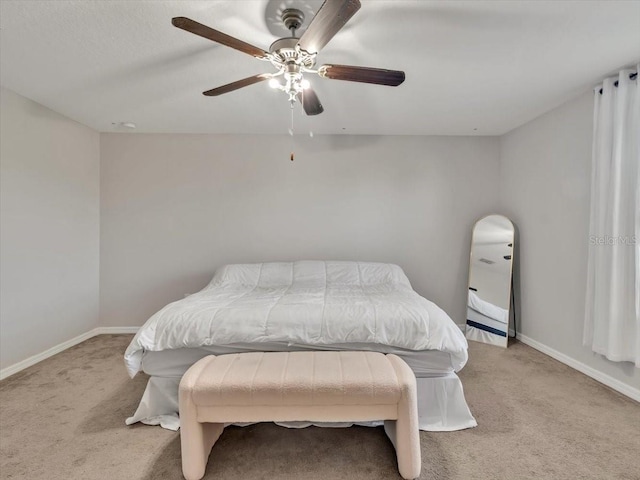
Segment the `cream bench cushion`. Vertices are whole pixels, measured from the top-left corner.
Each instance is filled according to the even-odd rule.
[[[384,420],[390,421],[389,430],[396,432],[396,448],[400,473],[404,478],[413,479],[419,476],[421,466],[415,376],[406,363],[394,354],[385,355],[377,352],[258,352],[205,357],[192,366],[181,379],[179,398],[181,430],[182,464],[185,479],[194,480],[204,477],[207,460],[213,445],[222,432],[225,424],[247,422],[276,421],[298,421],[331,422]]]

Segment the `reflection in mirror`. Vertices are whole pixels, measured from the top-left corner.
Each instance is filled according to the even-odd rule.
[[[476,222],[473,230],[470,259],[469,284],[467,307],[466,337],[471,340],[507,347],[508,343],[509,311],[511,302],[512,268],[515,230],[511,220],[501,215],[489,215]]]

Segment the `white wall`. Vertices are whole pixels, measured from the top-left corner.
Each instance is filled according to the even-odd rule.
[[[3,87],[0,94],[1,110],[0,127],[0,262],[2,266],[0,284],[0,368],[6,367],[86,332],[97,326],[99,318],[99,134]]]
[[[498,139],[489,137],[392,137],[324,136],[293,138],[286,136],[252,136],[105,134],[101,135],[101,321],[104,326],[139,325],[168,302],[203,288],[217,267],[227,263],[307,259],[365,260],[398,263],[405,269],[416,290],[445,309],[457,323],[464,324],[471,228],[477,219],[496,210],[498,195]],[[297,154],[294,162],[288,160],[292,149]]]
[[[589,92],[503,136],[500,143],[501,173],[501,202],[505,212],[519,228],[521,310],[520,329],[524,335],[573,359],[635,388],[640,388],[640,372],[629,363],[614,363],[594,354],[582,342],[587,264],[590,176],[593,104],[592,93]]]

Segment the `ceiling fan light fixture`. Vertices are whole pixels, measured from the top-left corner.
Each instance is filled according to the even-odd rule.
[[[310,82],[306,79],[302,78],[304,79],[301,79],[300,84],[301,88],[304,90],[308,89],[310,86]]]
[[[280,88],[281,86],[278,80],[274,78],[271,78],[268,83],[271,88],[276,89]]]

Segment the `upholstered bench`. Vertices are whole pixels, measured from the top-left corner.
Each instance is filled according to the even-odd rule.
[[[385,420],[385,426],[394,433],[399,472],[406,480],[419,477],[421,464],[415,376],[409,366],[397,356],[371,352],[299,352],[247,353],[205,357],[192,366],[185,374],[180,382],[179,401],[181,432],[182,468],[186,480],[195,480],[203,477],[212,447],[223,431],[225,424],[245,422],[280,421],[343,422]]]

